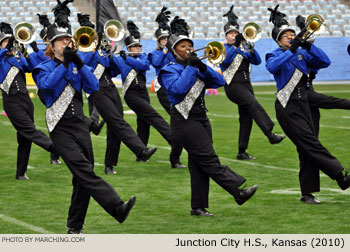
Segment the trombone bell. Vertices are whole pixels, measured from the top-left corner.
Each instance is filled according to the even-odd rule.
[[[254,42],[258,41],[261,37],[261,29],[259,25],[253,22],[246,23],[243,29],[243,33],[242,34],[244,38],[247,42]]]
[[[215,41],[213,41],[208,43],[204,52],[204,54],[208,59],[208,61],[215,65],[215,64],[219,64],[223,62],[225,60],[226,54],[226,50],[224,46],[221,42]]]
[[[226,54],[226,49],[222,43],[217,41],[211,41],[213,42],[209,42],[205,47],[191,51],[194,52],[204,49],[204,55],[198,59],[200,59],[200,60],[204,59],[208,59],[208,61],[215,65],[215,64],[219,64],[223,62],[225,60]]]
[[[306,20],[306,28],[309,34],[311,32],[314,34],[320,34],[324,32],[326,28],[326,24],[324,18],[321,16],[317,14],[311,14],[313,15],[309,15]]]
[[[97,34],[94,29],[91,28],[86,26],[82,26],[76,30],[73,36],[76,46],[79,51],[85,52],[89,52],[96,48],[96,47],[98,43],[98,38]]]
[[[104,33],[107,38],[111,41],[117,42],[123,39],[125,34],[125,29],[121,23],[118,21],[113,19],[107,21],[104,26]]]
[[[29,23],[21,22],[22,23],[18,23],[14,28],[14,34],[15,40],[17,40],[20,44],[27,45],[31,43],[35,40],[36,34],[33,26]]]

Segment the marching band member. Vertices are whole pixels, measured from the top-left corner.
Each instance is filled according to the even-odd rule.
[[[254,91],[250,79],[249,71],[250,64],[259,65],[261,61],[259,54],[254,48],[250,48],[248,52],[243,52],[240,46],[244,38],[240,32],[239,34],[239,26],[237,22],[238,18],[233,11],[234,4],[232,5],[229,11],[222,16],[228,16],[228,23],[224,26],[224,30],[226,38],[226,42],[224,45],[226,49],[226,58],[220,65],[224,77],[226,82],[225,89],[225,93],[230,100],[238,105],[240,126],[239,135],[239,145],[237,159],[242,160],[255,160],[256,158],[246,152],[248,145],[253,122],[253,118],[257,124],[269,140],[271,144],[276,144],[281,142],[285,137],[284,135],[280,135],[272,132],[274,124],[262,106],[259,104],[254,95]]]
[[[289,25],[288,21],[284,18],[285,14],[278,11],[278,4],[274,9],[268,8],[271,12],[270,20],[275,26],[272,31],[272,37],[279,47],[272,52],[266,55],[266,67],[269,72],[273,74],[277,85],[277,98],[275,103],[276,115],[279,122],[282,128],[286,134],[296,146],[299,155],[300,165],[299,180],[302,194],[301,201],[310,204],[318,204],[321,202],[311,194],[320,191],[320,176],[319,171],[321,170],[332,179],[337,181],[339,187],[344,190],[350,187],[350,175],[343,175],[344,169],[340,163],[319,141],[315,131],[311,117],[306,91],[308,69],[312,68],[316,70],[330,66],[330,61],[326,54],[319,48],[307,41],[303,41],[300,37],[295,35],[295,31]],[[301,45],[302,49],[298,49]]]
[[[320,113],[319,108],[326,109],[350,109],[350,99],[344,99],[326,95],[315,91],[313,85],[313,81],[315,78],[318,71],[311,68],[309,68],[308,71],[307,89],[306,90],[308,102],[310,106],[310,110],[315,131],[317,137],[319,135],[320,119]],[[305,18],[300,15],[296,16],[296,24],[302,31],[305,27]]]
[[[157,148],[147,148],[145,144],[140,139],[129,124],[123,119],[123,107],[118,90],[114,84],[112,79],[113,71],[116,71],[115,68],[112,70],[110,66],[111,57],[107,56],[105,49],[101,48],[101,42],[102,36],[100,33],[98,45],[95,52],[79,52],[79,53],[90,67],[94,70],[94,74],[99,81],[99,90],[95,92],[89,98],[107,124],[107,141],[105,159],[105,174],[115,174],[116,172],[113,166],[117,166],[121,142],[122,141],[141,161],[147,161],[155,152]],[[96,27],[90,21],[88,15],[78,14],[78,19],[81,26],[86,26],[93,29]],[[117,70],[118,74],[120,71],[118,68]]]
[[[29,95],[26,84],[25,72],[31,72],[33,66],[27,56],[22,56],[16,57],[13,55],[15,39],[13,35],[13,31],[9,23],[1,22],[0,27],[1,31],[0,36],[0,42],[1,46],[0,55],[0,87],[2,91],[3,102],[3,106],[12,124],[17,132],[17,140],[18,144],[17,157],[17,167],[15,179],[19,180],[25,180],[29,179],[26,174],[32,142],[33,142],[49,152],[54,153],[55,151],[51,140],[41,131],[36,129],[34,122],[34,107]],[[55,154],[51,154],[51,158],[55,156]],[[23,45],[19,44],[23,49]],[[51,163],[53,163],[53,159],[51,159]]]
[[[157,48],[148,55],[149,60],[151,65],[155,68],[156,72],[156,76],[154,80],[154,88],[157,95],[159,101],[163,107],[167,112],[170,116],[170,103],[166,94],[163,88],[159,84],[157,77],[162,67],[166,65],[170,62],[174,62],[175,60],[171,53],[166,48],[166,44],[168,40],[170,33],[170,28],[168,24],[171,12],[167,10],[167,7],[163,7],[160,14],[159,13],[155,21],[158,22],[159,26],[155,33],[155,36],[157,40]],[[170,154],[170,160],[172,168],[186,168],[180,161],[180,157],[182,150],[182,146],[174,142],[172,151]]]
[[[163,137],[171,146],[171,138],[172,136],[170,126],[156,111],[150,104],[150,100],[147,88],[146,87],[146,71],[150,69],[149,66],[150,64],[147,55],[141,53],[142,46],[140,39],[140,34],[136,25],[131,21],[127,21],[127,28],[131,34],[123,40],[130,54],[129,56],[124,50],[120,51],[120,57],[113,56],[113,60],[111,64],[116,74],[121,73],[123,84],[123,88],[122,90],[123,96],[127,104],[137,115],[137,134],[144,144],[147,145],[150,132],[150,125],[152,125]],[[138,162],[143,160],[137,159]]]
[[[73,175],[73,192],[68,216],[67,227],[67,232],[70,234],[82,233],[83,226],[89,203],[90,197],[92,197],[112,216],[120,223],[124,222],[137,199],[133,196],[127,202],[123,202],[113,187],[93,172],[94,160],[91,139],[87,125],[84,120],[82,93],[82,88],[87,94],[92,94],[98,90],[98,81],[88,66],[83,62],[74,49],[72,43],[68,18],[70,11],[66,4],[70,1],[66,1],[57,5],[54,9],[55,19],[55,23],[48,28],[47,35],[51,45],[45,53],[52,59],[36,66],[33,71],[33,77],[39,89],[42,89],[46,107],[46,119],[51,138],[55,145],[58,152]]]
[[[209,217],[213,215],[205,209],[208,208],[209,178],[211,178],[234,197],[235,201],[240,205],[247,201],[254,194],[258,187],[257,185],[247,189],[238,189],[245,182],[245,178],[232,171],[229,167],[221,165],[220,161],[214,150],[212,140],[212,133],[210,123],[206,113],[206,109],[204,99],[205,88],[217,88],[225,84],[224,77],[198,59],[195,53],[189,53],[193,48],[193,41],[188,37],[187,24],[185,21],[177,16],[171,23],[171,30],[172,34],[169,38],[167,46],[174,56],[176,61],[170,63],[162,68],[158,76],[159,83],[165,90],[168,96],[171,106],[170,112],[171,116],[171,128],[174,134],[175,140],[182,144],[188,153],[188,164],[191,180],[191,215]]]

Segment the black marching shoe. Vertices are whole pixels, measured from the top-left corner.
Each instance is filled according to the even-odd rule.
[[[157,148],[155,147],[151,148],[145,148],[137,158],[136,161],[141,161],[145,162],[156,152]]]
[[[271,132],[268,136],[268,138],[271,144],[277,144],[281,142],[282,140],[286,138],[286,136],[285,135],[273,133]]]
[[[94,133],[92,134],[98,135],[99,135],[99,134],[101,131],[105,123],[104,119],[103,121],[102,119],[100,123],[98,123],[95,121],[92,122],[90,126],[90,131]]]
[[[246,152],[242,153],[238,153],[237,155],[237,159],[240,160],[256,160],[256,159],[255,157],[251,155]]]
[[[304,195],[299,199],[303,202],[310,204],[320,204],[321,202],[311,194],[306,194]]]
[[[195,208],[197,209],[192,209],[190,212],[191,217],[192,215],[197,216],[212,217],[213,215],[209,212],[203,208]]]
[[[347,174],[347,172],[340,181],[337,181],[337,182],[339,186],[342,190],[345,190],[350,187],[350,175]]]
[[[67,227],[67,234],[83,234],[82,229],[83,228],[73,228]]]
[[[116,174],[117,174],[117,173],[114,168],[115,167],[110,166],[106,166],[105,169],[105,174],[109,175]]]
[[[61,163],[62,162],[58,159],[50,159],[50,163],[54,165],[60,165]]]
[[[116,214],[115,218],[119,223],[123,223],[128,216],[130,211],[134,205],[136,201],[136,197],[135,196],[131,196],[131,197],[128,201],[123,203],[116,208]]]
[[[16,180],[29,180],[29,177],[25,174],[21,176],[16,175]]]
[[[183,169],[187,167],[180,162],[175,162],[177,163],[172,163],[171,166],[172,168]]]
[[[242,205],[243,204],[253,196],[258,188],[258,185],[255,185],[247,189],[238,189],[240,190],[239,197],[235,198],[235,202],[236,201],[238,205]]]

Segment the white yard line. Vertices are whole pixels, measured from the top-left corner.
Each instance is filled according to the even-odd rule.
[[[32,225],[22,221],[16,219],[2,214],[0,214],[0,219],[1,219],[6,222],[14,224],[25,228],[32,231],[43,234],[51,234],[54,232],[51,232],[43,228]]]

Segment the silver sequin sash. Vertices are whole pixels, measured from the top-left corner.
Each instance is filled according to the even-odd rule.
[[[155,92],[159,92],[157,91],[161,88],[161,84],[160,86],[158,79],[158,75],[157,75],[154,80],[154,88]]]
[[[9,90],[12,83],[16,76],[19,72],[20,71],[17,67],[13,66],[12,66],[6,76],[4,80],[0,85],[0,87],[7,95],[9,94]]]
[[[198,98],[202,91],[205,85],[203,81],[197,78],[197,80],[190,90],[186,95],[184,99],[179,103],[175,105],[175,107],[182,116],[186,119],[188,119],[189,114],[197,98]]]
[[[104,73],[105,67],[103,65],[99,64],[98,63],[93,73],[99,81],[100,79],[101,78],[103,73]]]
[[[122,91],[122,93],[123,97],[124,97],[133,80],[134,80],[138,73],[135,69],[132,69],[128,74],[123,84]]]
[[[287,84],[280,90],[277,93],[277,98],[280,102],[283,107],[284,108],[285,108],[287,104],[289,99],[295,88],[299,82],[303,75],[303,74],[300,70],[296,68],[291,78]]]
[[[60,120],[67,109],[73,98],[75,93],[75,89],[72,87],[70,83],[68,83],[64,89],[61,94],[56,100],[50,107],[46,109],[46,120],[49,132],[52,132],[57,124]]]
[[[236,54],[235,58],[234,59],[230,65],[223,73],[223,75],[227,85],[230,85],[231,82],[238,69],[242,62],[244,58],[241,54]]]

